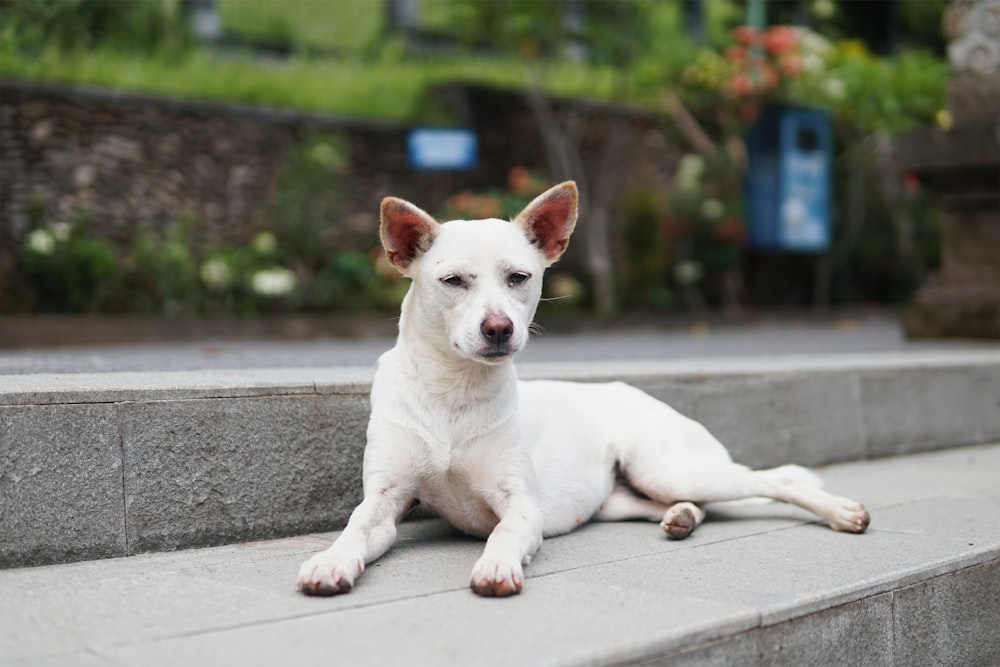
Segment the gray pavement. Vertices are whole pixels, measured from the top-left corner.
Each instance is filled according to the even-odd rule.
[[[511,599],[479,599],[467,589],[468,574],[483,544],[461,537],[436,520],[403,524],[398,545],[366,571],[351,594],[335,598],[306,598],[292,590],[298,564],[335,535],[312,535],[232,546],[0,571],[0,666],[126,665],[436,665],[758,664],[779,665],[1000,665],[1000,443],[826,467],[820,471],[831,491],[863,500],[872,512],[872,528],[863,536],[831,532],[799,509],[776,504],[715,506],[709,520],[684,542],[666,541],[656,525],[643,523],[591,524],[570,535],[546,541],[528,568],[524,593]]]
[[[615,328],[572,334],[537,334],[519,358],[519,363],[717,358],[943,350],[1000,349],[1000,343],[985,341],[907,341],[896,319],[884,315],[813,322],[789,320],[687,329],[646,327]],[[242,341],[206,340],[195,343],[172,343],[9,350],[0,349],[0,375],[41,373],[82,373],[257,368],[344,367],[370,367],[394,342],[391,337],[378,336],[363,339],[347,338],[304,341]]]
[[[286,536],[341,527],[358,499],[373,360],[392,340],[384,339],[143,346],[11,352],[0,355],[0,363],[23,371],[0,376],[0,567],[45,564]],[[1000,440],[1000,345],[985,343],[914,344],[904,340],[893,321],[868,319],[794,325],[777,323],[689,332],[638,329],[543,336],[531,344],[518,367],[521,377],[595,381],[626,380],[701,422],[726,444],[737,461],[759,468],[794,462],[818,465]]]
[[[1000,444],[959,447],[1000,438],[1000,345],[994,342],[909,342],[891,318],[865,317],[819,322],[773,322],[687,331],[649,327],[539,336],[520,358],[522,376],[593,380],[626,379],[711,426],[741,461],[755,465],[849,461],[820,470],[832,491],[865,501],[874,517],[866,536],[837,535],[798,509],[774,504],[719,507],[688,541],[668,543],[654,524],[592,524],[571,535],[547,541],[529,567],[525,593],[510,600],[483,600],[466,590],[467,576],[482,546],[435,520],[404,524],[398,546],[368,569],[349,597],[308,599],[291,590],[298,564],[335,535],[307,533],[340,525],[356,500],[371,366],[392,338],[188,343],[0,351],[0,561],[15,564],[131,554],[127,557],[0,571],[0,666],[239,664],[451,665],[734,664],[1000,665]],[[292,534],[299,537],[166,553],[144,552]]]

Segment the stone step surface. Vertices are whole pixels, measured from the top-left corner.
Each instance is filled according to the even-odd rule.
[[[334,664],[347,665],[790,665],[1000,665],[1000,443],[832,465],[819,469],[829,488],[867,503],[873,522],[866,535],[836,534],[796,508],[775,504],[717,505],[687,541],[667,541],[657,525],[644,523],[590,524],[569,535],[546,540],[527,569],[524,593],[509,599],[480,599],[467,589],[469,572],[483,545],[434,520],[403,523],[397,545],[367,569],[348,596],[310,599],[293,591],[297,566],[336,534],[309,535],[228,546],[0,571],[0,666],[98,666]]]
[[[0,567],[67,562],[294,535],[340,528],[360,498],[360,472],[373,359],[391,340],[364,343],[277,345],[222,346],[86,349],[0,354],[0,430]],[[519,368],[522,377],[590,381],[627,380],[706,424],[744,464],[761,467],[793,462],[811,466],[1000,440],[1000,345],[919,345],[902,343],[896,328],[828,328],[756,329],[694,337],[649,332],[547,337],[533,343]]]

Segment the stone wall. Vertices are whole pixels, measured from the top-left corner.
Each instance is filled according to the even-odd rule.
[[[406,127],[398,124],[364,122],[327,116],[225,104],[183,101],[102,91],[3,81],[0,108],[0,151],[3,177],[0,181],[0,243],[5,247],[20,240],[27,231],[29,208],[43,205],[48,219],[69,219],[80,209],[89,212],[93,232],[111,239],[127,239],[138,223],[167,224],[186,214],[197,220],[200,232],[210,240],[244,240],[256,214],[274,199],[277,180],[299,142],[312,133],[336,133],[344,136],[353,157],[345,194],[349,212],[364,212],[371,228],[380,198],[389,193],[417,196],[464,185],[467,175],[413,172],[406,167]]]
[[[550,173],[543,142],[523,92],[459,84],[434,91],[436,102],[458,122],[475,130],[481,143],[478,166],[467,172],[417,172],[408,166],[405,147],[409,126],[239,105],[179,100],[0,79],[0,280],[12,269],[14,252],[29,231],[31,209],[42,210],[46,221],[71,220],[82,210],[89,216],[91,232],[113,241],[128,242],[139,225],[164,226],[186,217],[195,222],[194,239],[242,243],[252,234],[255,220],[275,199],[278,181],[296,147],[313,133],[336,133],[348,145],[349,165],[341,177],[342,216],[328,224],[372,246],[377,240],[377,210],[383,195],[406,197],[432,211],[457,190],[487,186],[504,187],[509,168],[520,165]],[[607,173],[606,138],[613,129],[617,155],[628,157],[613,169],[616,187],[641,176],[666,183],[678,152],[666,143],[658,118],[622,106],[555,100],[550,103],[558,117],[571,118],[589,182]],[[579,242],[567,262],[582,253]]]

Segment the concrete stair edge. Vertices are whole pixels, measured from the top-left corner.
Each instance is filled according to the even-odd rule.
[[[0,394],[0,520],[0,566],[7,567],[91,559],[271,538],[339,528],[360,499],[360,469],[368,411],[369,369],[296,369],[4,376]],[[1000,440],[1000,353],[976,352],[891,353],[661,362],[599,362],[521,366],[521,376],[594,381],[625,379],[706,424],[730,449],[736,460],[759,468],[791,462],[814,466]]]

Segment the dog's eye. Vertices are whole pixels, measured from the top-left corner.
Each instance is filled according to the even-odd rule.
[[[441,279],[441,282],[452,287],[457,287],[459,288],[467,286],[465,282],[460,276],[455,275],[451,275]]]
[[[517,286],[522,284],[526,282],[531,276],[529,274],[522,272],[512,272],[508,277],[508,284],[512,286]]]

